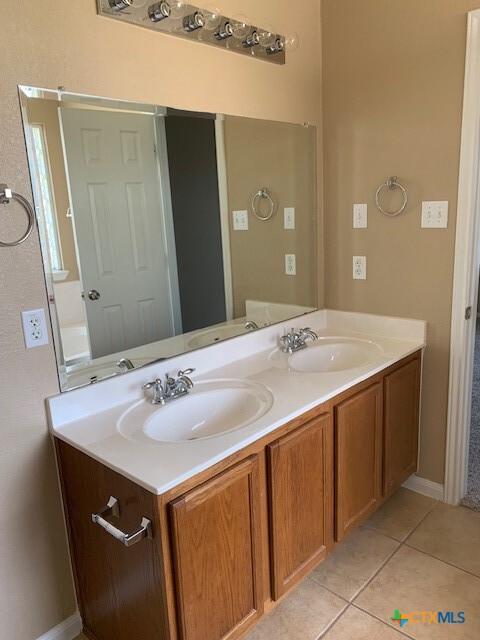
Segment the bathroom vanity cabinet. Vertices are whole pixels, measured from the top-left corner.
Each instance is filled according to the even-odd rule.
[[[268,610],[330,552],[334,552],[334,540],[339,541],[363,521],[416,469],[418,430],[421,352],[417,352],[294,420],[158,497],[58,438],[56,442],[79,604],[87,636],[93,640],[232,640],[245,634]],[[105,506],[111,495],[118,499],[119,510],[107,519],[120,530],[135,531],[144,517],[151,522],[150,534],[129,548],[92,521],[92,515]]]

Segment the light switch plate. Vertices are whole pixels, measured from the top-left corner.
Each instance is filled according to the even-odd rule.
[[[367,228],[368,224],[368,204],[353,204],[353,228]]]
[[[367,274],[367,262],[365,256],[353,256],[353,279],[358,280],[366,280]]]
[[[295,276],[296,274],[296,255],[294,254],[286,254],[285,257],[285,274],[291,276]]]
[[[448,226],[448,209],[449,205],[448,201],[424,201],[422,204],[422,220],[421,224],[422,228],[442,228],[446,229]]]
[[[48,344],[48,331],[46,321],[45,311],[42,307],[41,309],[31,310],[22,312],[22,322],[26,349],[38,347]]]
[[[295,208],[291,207],[288,207],[284,208],[284,229],[287,230],[294,230],[295,228]]]
[[[239,211],[233,211],[233,229],[236,231],[248,231],[248,211],[244,210]]]

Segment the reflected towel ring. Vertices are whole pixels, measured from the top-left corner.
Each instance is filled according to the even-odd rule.
[[[17,240],[10,242],[6,242],[0,241],[0,247],[13,247],[21,244],[29,237],[34,227],[35,221],[35,217],[33,209],[29,202],[21,195],[13,191],[5,184],[0,184],[0,204],[9,204],[11,200],[14,200],[21,204],[27,213],[28,221],[27,231]]]
[[[397,176],[393,176],[388,178],[386,182],[379,186],[376,192],[375,199],[376,205],[380,212],[388,216],[393,217],[398,215],[402,213],[405,209],[407,205],[408,201],[408,194],[406,188],[397,181]],[[402,206],[398,210],[391,212],[386,210],[381,206],[380,201],[380,197],[384,189],[387,189],[391,191],[397,189],[401,190],[403,194],[403,201]]]
[[[252,199],[251,205],[252,211],[256,218],[262,221],[266,221],[272,218],[275,213],[276,209],[276,204],[272,196],[266,187],[256,192]],[[261,199],[266,199],[270,205],[268,214],[264,216],[261,215],[258,208],[258,201]]]

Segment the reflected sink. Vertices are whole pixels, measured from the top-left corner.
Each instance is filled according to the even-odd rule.
[[[117,424],[117,429],[123,436],[132,440],[153,443],[184,442],[215,437],[247,426],[266,414],[272,406],[273,398],[268,389],[261,385],[239,380],[221,380],[196,383],[193,389],[187,396],[171,401],[165,405],[153,405],[147,400],[142,400],[134,404],[122,414]]]
[[[245,334],[247,331],[244,324],[235,323],[208,330],[201,333],[188,341],[188,346],[195,349],[211,345],[223,340]]]
[[[321,373],[338,372],[364,366],[383,353],[383,349],[372,341],[353,338],[321,338],[306,348],[291,355],[288,361],[290,369],[303,372]]]

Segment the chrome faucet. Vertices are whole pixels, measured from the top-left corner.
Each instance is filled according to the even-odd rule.
[[[245,329],[248,331],[254,330],[258,330],[260,328],[258,324],[255,321],[249,320],[245,322]]]
[[[124,373],[135,368],[133,364],[130,359],[126,358],[122,358],[116,363],[117,365],[120,369],[122,373]]]
[[[153,394],[150,402],[155,405],[158,404],[164,405],[168,402],[186,395],[193,388],[194,384],[189,376],[196,370],[192,368],[178,371],[177,377],[173,377],[167,374],[164,381],[159,378],[142,386],[143,390],[153,390]]]
[[[309,327],[296,330],[292,328],[290,332],[280,338],[280,348],[282,352],[291,354],[306,347],[306,342],[308,339],[313,340],[318,340],[318,335]]]

